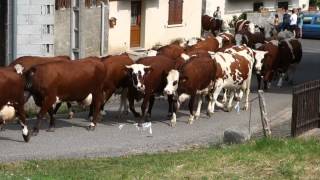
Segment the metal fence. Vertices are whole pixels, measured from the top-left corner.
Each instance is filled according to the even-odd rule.
[[[301,134],[302,133],[315,128],[319,128],[320,126],[320,80],[317,80],[309,82],[299,85],[295,86],[293,89],[292,115],[292,120],[291,135],[293,136],[297,136]]]

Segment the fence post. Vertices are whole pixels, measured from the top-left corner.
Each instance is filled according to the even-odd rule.
[[[270,137],[271,135],[270,122],[268,118],[267,117],[266,105],[264,97],[264,93],[263,90],[258,90],[259,102],[260,111],[261,115],[261,120],[263,128],[263,132],[265,137]]]

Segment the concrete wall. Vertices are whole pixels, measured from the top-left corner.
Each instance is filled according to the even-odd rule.
[[[57,55],[70,55],[70,34],[71,36],[70,29],[70,9],[60,9],[62,10],[57,10],[55,13],[55,31],[54,29],[55,34],[54,38],[55,50],[54,54]]]
[[[85,1],[81,0],[80,3],[80,56],[81,58],[89,56],[100,56],[101,29],[101,6],[88,8],[84,6]],[[55,17],[55,36],[54,40],[55,46],[55,55],[70,55],[71,27],[71,18],[70,13],[72,12],[71,9],[62,9],[56,10]],[[105,16],[106,21],[105,22],[105,29],[108,25],[107,21],[108,23],[107,13],[106,13]],[[104,47],[104,52],[107,53],[107,46]],[[107,38],[104,38],[105,45],[107,45]],[[107,31],[105,31],[105,37],[107,37]]]
[[[28,55],[52,56],[54,51],[53,49],[54,39],[53,33],[54,15],[54,0],[17,0],[17,30],[16,34],[17,42],[17,57]],[[48,33],[48,28],[50,29]],[[46,6],[49,5],[49,7]]]
[[[201,18],[202,2],[193,0],[184,0],[183,9],[183,23],[175,26],[168,26],[168,0],[144,0],[142,1],[142,5],[141,32],[141,46],[147,49],[152,47],[156,44],[164,44],[168,43],[172,40],[178,38],[184,38],[199,37],[201,32]],[[130,27],[131,7],[131,3],[128,1],[110,1],[110,17],[113,17],[117,18],[117,25],[109,30],[109,52],[112,54],[127,51],[130,47]]]

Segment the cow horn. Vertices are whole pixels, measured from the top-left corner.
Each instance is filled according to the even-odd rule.
[[[132,69],[132,65],[125,65],[126,68],[131,69]]]

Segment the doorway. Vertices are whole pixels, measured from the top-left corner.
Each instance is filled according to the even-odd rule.
[[[131,26],[130,43],[130,47],[140,47],[141,31],[141,1],[132,1],[131,4]]]
[[[5,66],[6,54],[6,45],[7,27],[7,19],[8,7],[7,0],[1,0],[0,3],[0,66]]]

